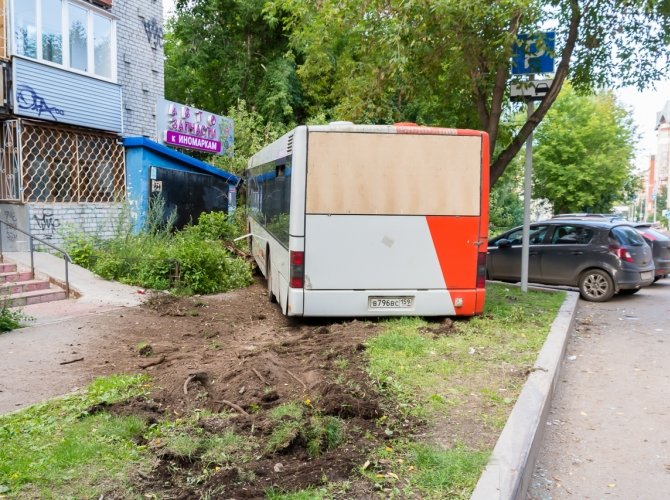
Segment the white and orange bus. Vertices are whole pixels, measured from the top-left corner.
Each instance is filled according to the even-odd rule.
[[[251,157],[246,174],[249,231],[253,256],[267,280],[269,299],[278,301],[284,314],[291,316],[469,316],[481,313],[484,307],[488,218],[488,135],[481,131],[423,127],[412,124],[380,125],[354,125],[346,121],[320,126],[299,126]]]

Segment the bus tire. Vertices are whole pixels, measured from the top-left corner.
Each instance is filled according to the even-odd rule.
[[[276,298],[272,290],[272,273],[270,256],[269,251],[265,254],[267,255],[266,268],[267,292],[268,301],[271,303],[276,303]]]

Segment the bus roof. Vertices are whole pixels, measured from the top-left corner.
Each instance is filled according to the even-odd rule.
[[[398,123],[391,125],[366,125],[343,121],[333,122],[326,125],[311,125],[307,126],[308,131],[313,132],[344,132],[361,133],[416,134],[455,135],[481,135],[485,132],[474,130],[438,127],[422,126],[407,122]]]

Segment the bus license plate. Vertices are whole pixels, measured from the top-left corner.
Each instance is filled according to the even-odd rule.
[[[641,272],[641,279],[643,280],[647,280],[652,278],[653,276],[651,271],[647,271],[645,272]]]
[[[415,297],[411,296],[393,297],[368,297],[368,305],[370,310],[379,309],[398,309],[413,308]]]

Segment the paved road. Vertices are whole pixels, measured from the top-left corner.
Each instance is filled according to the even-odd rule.
[[[576,327],[569,341],[557,389],[548,418],[543,445],[539,454],[528,495],[530,499],[670,499],[670,279],[666,279],[629,297],[616,297],[610,302],[597,304],[580,301]]]

